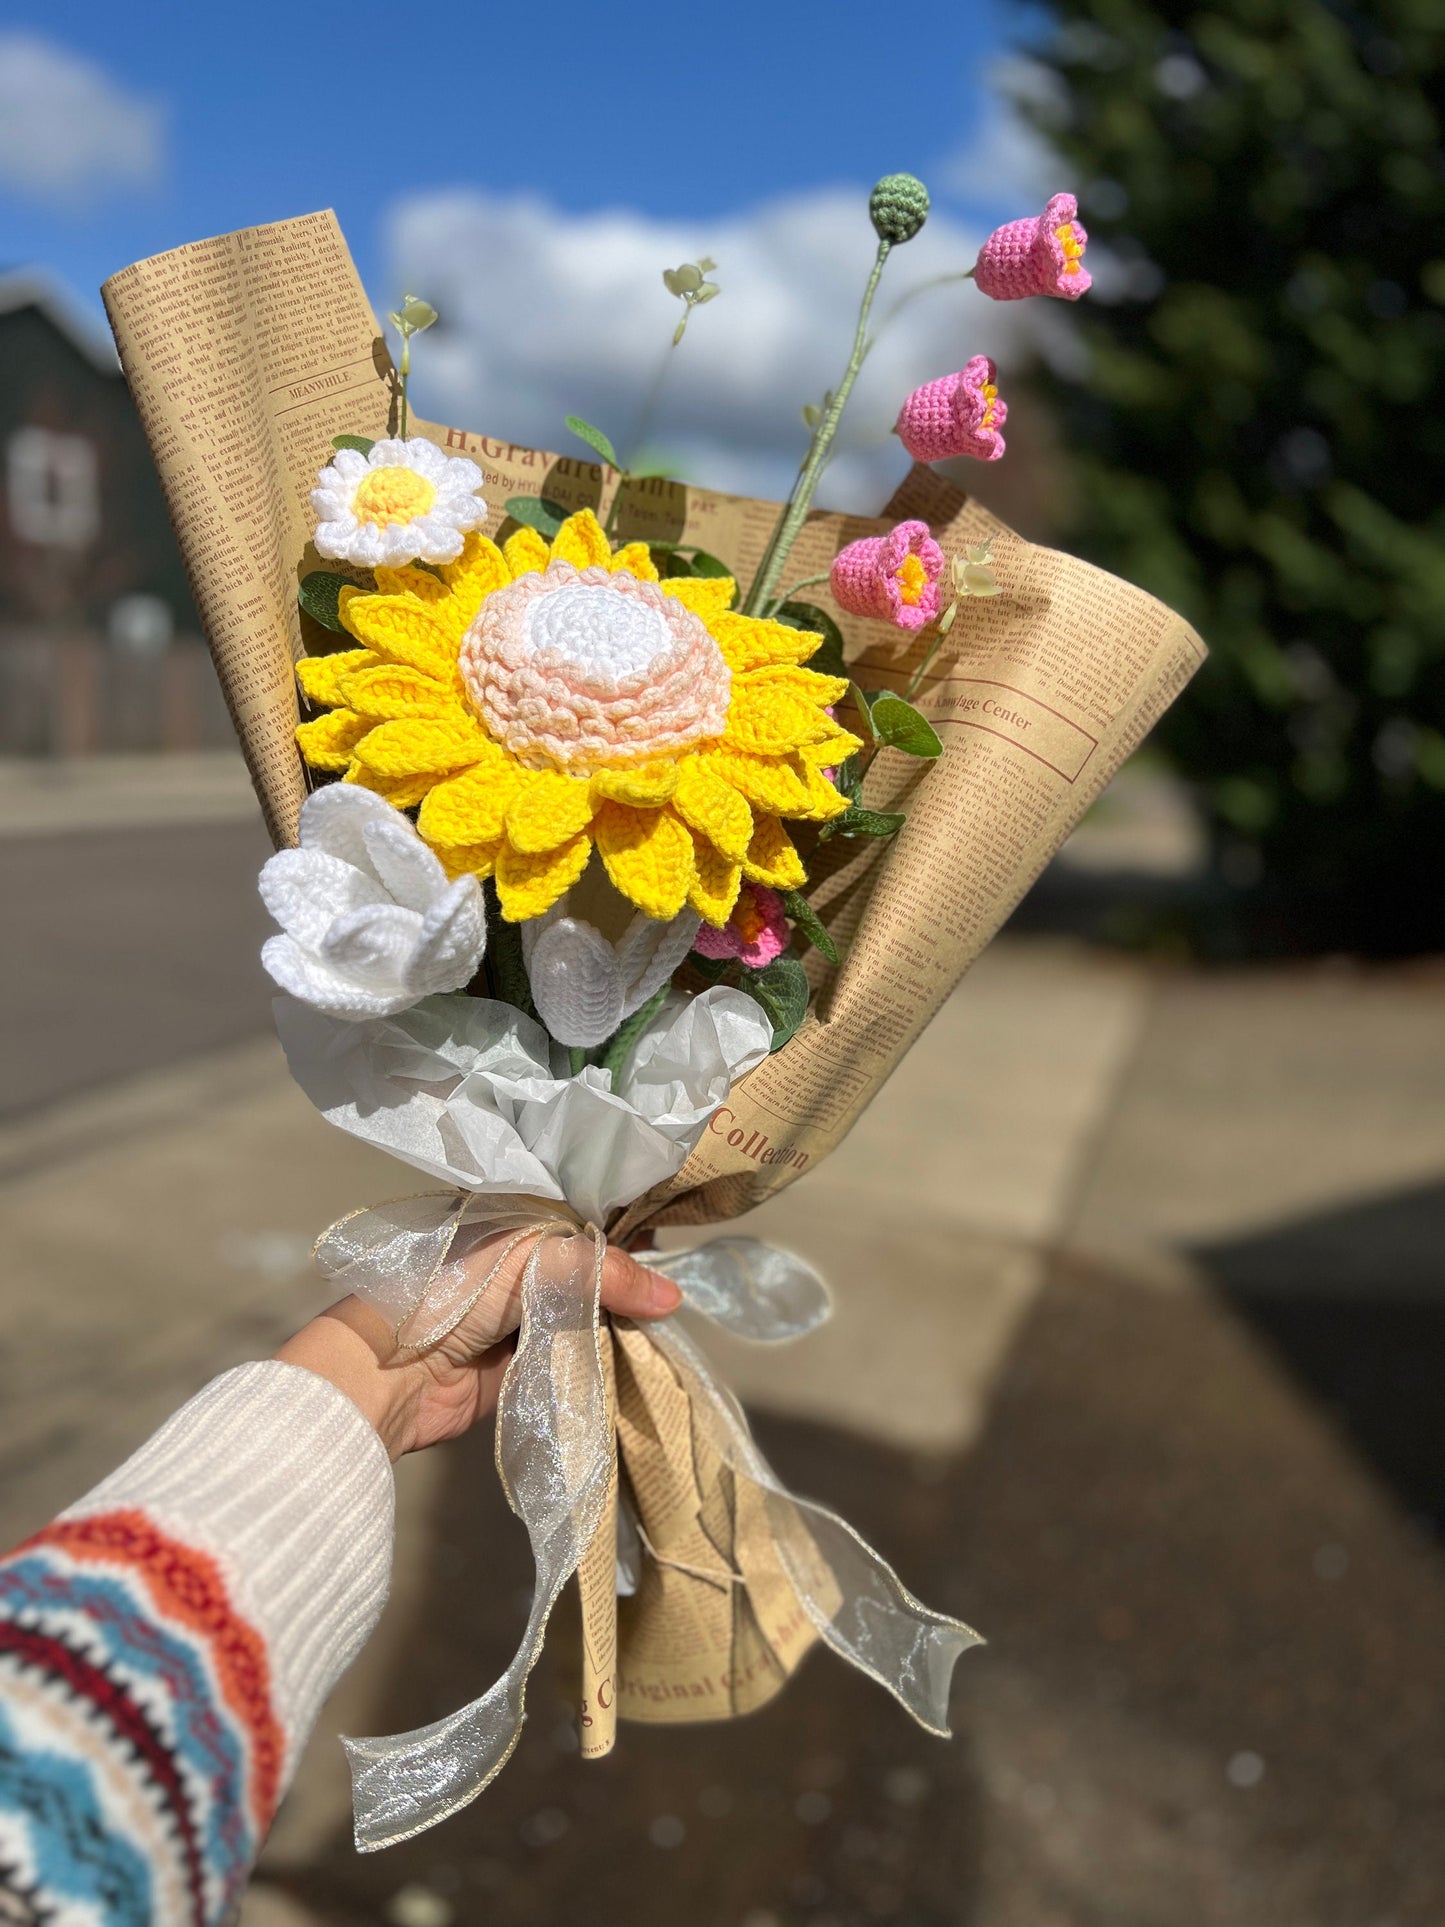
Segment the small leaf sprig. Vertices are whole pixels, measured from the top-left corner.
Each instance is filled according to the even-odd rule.
[[[680,346],[693,310],[715,298],[721,291],[719,285],[706,278],[716,270],[716,263],[709,257],[704,256],[699,261],[663,271],[662,278],[667,291],[683,301],[684,311],[672,337],[672,346]]]
[[[438,319],[437,311],[428,303],[417,296],[406,293],[400,310],[390,312],[389,319],[401,338],[401,356],[398,369],[399,435],[404,441],[408,433],[408,394],[410,370],[411,341],[413,336],[433,326]]]

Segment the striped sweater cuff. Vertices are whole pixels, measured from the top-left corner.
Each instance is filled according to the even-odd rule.
[[[391,1562],[394,1490],[390,1461],[374,1429],[346,1396],[329,1382],[298,1366],[267,1360],[237,1367],[205,1386],[126,1462],[60,1517],[62,1522],[140,1509],[166,1536],[210,1553],[223,1572],[233,1608],[266,1642],[273,1707],[286,1735],[283,1783],[288,1780],[326,1694],[365,1643],[385,1603]]]

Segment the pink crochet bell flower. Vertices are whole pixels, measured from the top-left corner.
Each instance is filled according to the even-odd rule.
[[[971,357],[964,369],[919,387],[906,398],[895,428],[906,449],[918,462],[930,462],[962,455],[989,461],[1000,459],[1006,450],[1001,430],[1007,418],[1007,405],[998,393],[996,365],[987,355]]]
[[[718,961],[736,958],[751,968],[761,968],[781,955],[791,939],[780,894],[767,886],[744,882],[728,922],[721,929],[703,923],[692,946],[701,955]]]
[[[1087,233],[1077,220],[1077,201],[1072,194],[1053,195],[1040,216],[1013,221],[993,231],[982,247],[973,273],[977,287],[995,300],[1013,300],[1040,294],[1072,300],[1081,297],[1091,285],[1091,277],[1082,265]]]
[[[838,605],[850,613],[882,619],[908,631],[922,628],[939,614],[942,594],[939,579],[944,567],[944,555],[922,520],[908,520],[897,525],[885,536],[864,538],[847,545],[833,561],[830,578],[831,591]]]

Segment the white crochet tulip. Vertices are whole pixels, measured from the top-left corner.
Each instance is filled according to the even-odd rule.
[[[565,1045],[589,1049],[603,1042],[666,983],[691,948],[700,924],[699,916],[686,910],[665,922],[637,914],[614,946],[593,924],[565,915],[565,899],[546,914],[521,925],[524,958],[532,997],[542,1022],[553,1039]]]
[[[263,866],[258,887],[267,908],[285,934],[272,937],[263,945],[262,962],[273,980],[295,998],[332,1017],[356,1021],[400,1013],[431,994],[463,988],[474,974],[487,940],[484,901],[476,877],[465,876],[452,883],[407,818],[379,796],[354,784],[336,783],[313,793],[302,806],[298,848],[277,853]]]

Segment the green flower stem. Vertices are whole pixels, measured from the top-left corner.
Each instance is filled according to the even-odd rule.
[[[943,631],[938,631],[934,636],[907,687],[904,694],[904,701],[912,702],[918,693],[926,674],[936,657],[944,639]]]
[[[831,571],[825,571],[796,581],[777,598],[779,605],[791,601],[798,592],[815,584],[830,581]]]
[[[408,432],[408,387],[410,367],[410,333],[403,333],[402,348],[399,372],[399,407],[400,439],[406,440]]]
[[[868,322],[876,290],[892,244],[885,239],[880,239],[875,262],[863,295],[851,357],[842,380],[813,435],[808,454],[743,605],[744,614],[756,615],[769,605],[794,542],[809,512],[829,449],[866,354]]]

